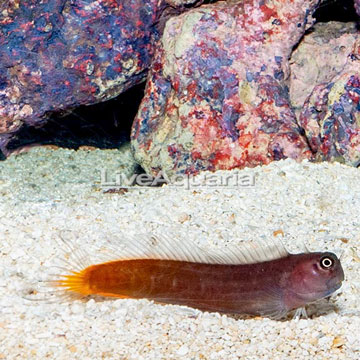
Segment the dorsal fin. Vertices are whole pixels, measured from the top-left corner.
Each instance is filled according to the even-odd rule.
[[[210,251],[203,249],[186,239],[181,240],[164,235],[156,234],[150,234],[146,235],[140,235],[132,240],[111,242],[105,245],[106,251],[111,253],[111,255],[102,257],[103,262],[119,260],[144,259],[152,259],[171,260],[193,262],[215,264],[227,264],[231,265],[250,264],[268,261],[288,256],[289,254],[282,242],[277,240],[276,243],[267,244],[257,243],[243,244],[239,246],[229,245],[223,250],[218,249]]]

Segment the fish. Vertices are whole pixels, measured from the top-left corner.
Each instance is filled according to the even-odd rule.
[[[251,316],[259,316],[280,319],[293,310],[304,312],[305,306],[320,299],[328,297],[341,287],[344,277],[344,271],[338,258],[333,252],[307,252],[290,254],[282,243],[229,246],[225,249],[209,252],[188,241],[175,240],[163,235],[153,235],[149,237],[139,238],[119,246],[115,245],[110,251],[113,255],[107,260],[92,264],[83,262],[87,257],[86,252],[76,258],[81,260],[64,274],[57,275],[55,279],[50,281],[51,286],[61,291],[63,295],[80,297],[99,296],[116,298],[147,299],[162,304],[183,305],[204,311]]]

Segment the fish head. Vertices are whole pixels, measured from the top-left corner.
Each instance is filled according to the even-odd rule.
[[[287,279],[286,304],[289,309],[299,307],[328,296],[341,287],[342,282],[344,279],[344,273],[339,259],[334,253],[328,252],[317,252],[311,253],[303,254],[297,258]]]

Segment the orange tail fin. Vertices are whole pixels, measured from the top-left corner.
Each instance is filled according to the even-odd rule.
[[[89,286],[88,276],[89,272],[87,268],[83,270],[78,272],[73,270],[70,275],[63,275],[59,277],[59,279],[51,282],[51,286],[63,288],[64,291],[86,296],[91,294]]]

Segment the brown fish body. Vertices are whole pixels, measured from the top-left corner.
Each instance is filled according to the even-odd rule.
[[[186,305],[203,310],[254,315],[276,316],[282,315],[295,308],[302,307],[308,303],[327,296],[340,287],[344,276],[340,263],[336,256],[331,253],[307,253],[303,254],[293,254],[277,259],[258,263],[234,265],[230,264],[198,263],[187,261],[152,259],[140,259],[112,261],[90,266],[79,272],[69,276],[59,285],[67,288],[72,291],[85,295],[97,295],[136,299],[145,298],[164,303]],[[324,261],[328,261],[329,269],[321,265]],[[71,283],[76,275],[77,284]]]

